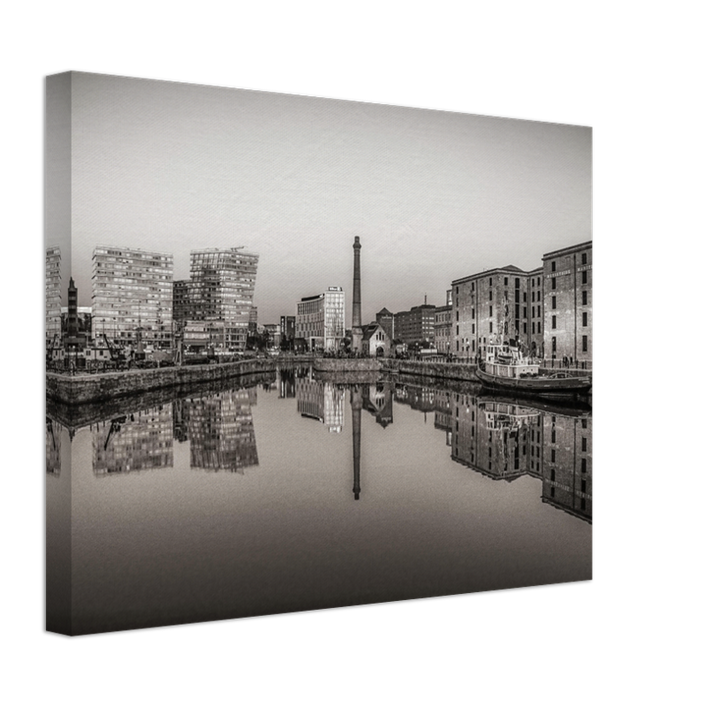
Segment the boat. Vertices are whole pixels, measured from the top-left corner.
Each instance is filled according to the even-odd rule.
[[[518,347],[507,344],[488,345],[485,360],[481,362],[477,370],[477,375],[484,387],[490,390],[509,392],[559,400],[578,397],[590,393],[592,386],[592,379],[590,375],[573,375],[562,370],[548,374],[540,374],[540,364],[525,356]]]

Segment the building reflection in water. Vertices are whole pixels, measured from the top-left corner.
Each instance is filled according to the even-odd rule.
[[[302,416],[320,421],[326,426],[329,432],[339,433],[343,430],[344,419],[345,390],[331,383],[318,381],[307,377],[296,380],[295,389],[297,400],[297,410]]]
[[[283,399],[288,398],[296,398],[295,385],[295,369],[280,369],[279,374],[279,398]]]
[[[575,418],[545,414],[543,425],[543,455],[541,463],[543,483],[543,501],[561,509],[588,520],[592,519],[592,417]]]
[[[173,427],[172,408],[169,404],[121,416],[92,425],[93,463],[93,470],[96,475],[101,475],[173,467]]]
[[[310,377],[310,367],[304,366],[288,368],[280,368],[279,371],[277,386],[279,390],[279,398],[283,399],[288,398],[293,400],[296,396],[296,381]]]
[[[46,416],[46,473],[59,476],[61,468],[61,460],[60,456],[61,450],[61,425]]]
[[[370,413],[375,419],[378,424],[385,428],[393,423],[393,395],[390,387],[381,383],[373,385],[368,385],[362,386],[362,407]]]
[[[395,401],[424,413],[435,412],[434,427],[445,432],[452,459],[489,478],[511,482],[525,474],[542,480],[542,501],[589,522],[592,518],[592,415],[574,410],[564,414],[559,410],[547,411],[534,408],[531,401],[496,401],[470,395],[426,387],[401,385],[395,388]]]
[[[190,442],[190,467],[216,471],[223,470],[240,473],[246,468],[258,465],[259,461],[251,409],[257,402],[257,393],[255,387],[224,392],[207,397],[181,399],[173,402],[173,427],[175,439]]]

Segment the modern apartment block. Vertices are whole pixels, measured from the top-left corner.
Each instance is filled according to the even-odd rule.
[[[548,360],[565,358],[586,365],[591,362],[592,331],[592,241],[544,254],[542,267],[526,272],[512,265],[485,271],[452,281],[452,353],[462,359],[471,360],[484,357],[488,345],[512,341],[517,343],[530,355]]]
[[[201,320],[200,304],[197,298],[191,298],[190,293],[193,288],[190,280],[177,280],[173,282],[173,321],[177,323],[181,329],[185,327],[186,323],[193,320]]]
[[[545,359],[572,358],[573,362],[587,363],[592,361],[592,242],[588,242],[548,253],[543,256],[544,302]]]
[[[100,345],[105,336],[113,344],[124,347],[128,346],[139,351],[151,347],[155,349],[172,349],[173,267],[173,254],[112,246],[97,246],[92,255],[92,291],[93,337]]]
[[[306,339],[309,350],[317,350],[336,351],[342,348],[345,331],[345,296],[341,287],[329,287],[326,291],[318,295],[303,298],[297,304],[297,313],[295,327],[295,334],[297,338]]]
[[[55,339],[60,337],[61,333],[61,273],[60,269],[61,259],[61,252],[58,246],[46,248],[45,277],[45,312],[46,320],[45,329],[46,347],[52,344]]]
[[[186,295],[188,300],[182,312],[192,316],[186,321],[212,321],[221,323],[224,330],[221,350],[229,353],[241,351],[245,348],[250,322],[252,317],[253,299],[259,259],[259,255],[248,252],[242,247],[234,247],[227,249],[207,249],[191,251],[190,279],[187,283]],[[176,316],[176,321],[180,321],[180,311]]]

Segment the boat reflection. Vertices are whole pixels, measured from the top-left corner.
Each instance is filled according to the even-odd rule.
[[[451,460],[493,481],[512,482],[525,475],[541,481],[541,501],[591,523],[592,515],[592,415],[588,409],[566,408],[522,400],[474,395],[468,391],[393,382],[341,383],[314,379],[312,370],[279,370],[276,385],[243,388],[177,398],[170,403],[119,414],[89,425],[92,447],[92,470],[97,477],[173,467],[175,454],[181,454],[173,445],[189,443],[189,468],[243,474],[245,469],[260,465],[252,409],[257,403],[259,393],[281,399],[276,404],[287,405],[283,400],[295,399],[296,413],[319,422],[334,435],[344,434],[346,410],[350,406],[353,464],[352,496],[358,501],[361,493],[361,417],[368,413],[383,430],[396,423],[394,405],[406,406],[424,416],[426,424],[432,415],[434,428],[443,431]],[[56,476],[60,474],[62,425],[48,416],[46,420],[46,472]],[[261,430],[271,440],[285,440],[286,431],[276,423]]]
[[[444,391],[425,387],[399,386],[396,391],[396,401],[426,414],[431,411],[435,413],[435,427],[446,431],[446,444],[450,447],[453,460],[491,479],[511,482],[525,475],[542,480],[542,501],[589,522],[592,518],[592,415],[583,409],[548,407],[542,409],[525,401],[481,397],[465,393]]]

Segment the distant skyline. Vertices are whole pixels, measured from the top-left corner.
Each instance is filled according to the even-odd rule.
[[[175,279],[188,279],[191,249],[243,246],[260,256],[254,302],[260,324],[278,322],[281,315],[295,314],[296,301],[339,285],[346,293],[346,327],[350,320],[354,236],[361,237],[363,322],[368,323],[383,306],[395,312],[424,302],[441,306],[452,280],[490,268],[512,264],[526,270],[540,266],[542,253],[591,240],[592,133],[589,127],[573,126],[149,80],[72,73],[72,274],[67,253],[63,252],[63,291],[71,273],[79,290],[79,305],[91,305],[91,253],[96,245],[118,245],[173,253]],[[49,217],[47,244],[64,243]]]

